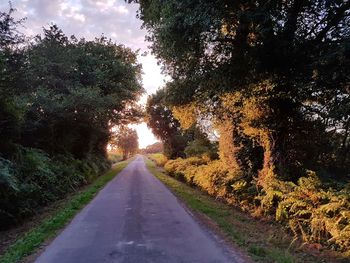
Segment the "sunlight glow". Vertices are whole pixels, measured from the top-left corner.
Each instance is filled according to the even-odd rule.
[[[37,34],[42,34],[42,26],[47,27],[52,23],[57,24],[67,36],[74,35],[78,38],[83,37],[90,40],[103,34],[104,36],[129,47],[135,51],[139,49],[138,62],[142,64],[143,69],[142,82],[146,92],[139,101],[140,104],[145,105],[148,96],[164,85],[165,81],[170,78],[161,73],[161,66],[157,64],[157,59],[151,53],[148,44],[145,40],[146,30],[141,28],[142,22],[136,17],[136,13],[139,7],[137,3],[128,4],[126,1],[118,0],[92,0],[88,1],[72,0],[48,1],[40,0],[36,1],[20,0],[12,0],[11,3],[18,10],[14,14],[15,19],[20,19],[26,16],[25,26],[20,28],[20,32],[33,36]],[[140,148],[143,148],[158,141],[154,136],[145,123],[131,125],[129,126],[137,130],[139,140]],[[0,10],[6,10],[9,8],[8,1],[0,1]]]
[[[143,123],[129,125],[130,128],[136,129],[139,139],[139,148],[141,149],[146,147],[147,146],[159,141],[153,134],[152,132],[147,126],[145,122],[141,122]]]
[[[142,78],[142,82],[146,92],[139,100],[139,104],[145,105],[147,100],[148,95],[156,92],[156,90],[163,86],[165,82],[169,77],[162,74],[160,65],[157,64],[156,58],[152,55],[148,53],[147,55],[139,55],[138,60],[142,65],[142,72],[143,70]],[[153,134],[151,130],[147,126],[145,122],[141,122],[143,123],[129,125],[130,128],[136,129],[139,139],[139,148],[141,149],[147,146],[159,141]]]

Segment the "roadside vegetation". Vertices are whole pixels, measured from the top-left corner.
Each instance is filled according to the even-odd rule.
[[[350,258],[350,89],[350,52],[350,1],[344,1],[200,1],[152,0],[148,1],[133,1],[140,3],[139,16],[148,32],[148,38],[156,55],[171,79],[165,86],[149,97],[146,108],[148,125],[163,143],[167,163],[160,156],[156,158],[172,176],[199,188],[218,199],[239,207],[255,217],[275,220],[295,235],[292,243],[299,241],[312,245],[320,251],[325,248],[337,251]]]
[[[89,203],[98,192],[101,189],[123,169],[128,165],[128,161],[120,162],[109,171],[95,180],[92,184],[72,195],[62,204],[56,210],[52,212],[48,218],[46,218],[41,222],[37,224],[37,226],[21,236],[7,249],[4,255],[0,256],[0,263],[16,263],[21,261],[25,257],[35,252],[43,243],[57,234],[59,230],[63,228],[85,205]]]
[[[209,195],[199,186],[192,184],[190,186],[183,181],[183,177],[173,177],[163,169],[159,169],[159,161],[167,157],[160,158],[161,154],[150,154],[146,160],[146,164],[149,170],[161,181],[181,200],[187,205],[196,216],[214,231],[219,231],[226,238],[235,245],[239,246],[241,250],[246,252],[255,262],[296,263],[301,263],[348,262],[347,256],[324,249],[320,249],[317,244],[308,244],[298,240],[294,240],[292,234],[285,228],[281,225],[270,220],[264,220],[264,218],[255,217],[243,211],[238,205],[233,206],[225,200],[219,199],[214,195]],[[210,218],[209,223],[206,217]]]
[[[68,193],[77,191],[79,187],[90,183],[111,167],[107,155],[107,145],[112,136],[111,127],[138,120],[142,113],[136,103],[143,90],[141,86],[141,66],[137,62],[137,55],[125,46],[116,44],[102,36],[92,41],[78,39],[74,36],[68,37],[55,24],[43,29],[43,33],[30,40],[19,32],[24,20],[16,21],[13,17],[14,10],[11,6],[8,12],[0,12],[0,70],[1,74],[0,85],[0,231],[22,223],[27,218],[37,213],[40,208],[65,197]]]
[[[110,151],[108,154],[108,158],[111,163],[112,166],[116,164],[122,160],[123,158],[122,154],[118,153],[120,152],[114,151]]]

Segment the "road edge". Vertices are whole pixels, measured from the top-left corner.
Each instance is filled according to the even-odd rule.
[[[4,254],[0,256],[0,263],[31,262],[36,258],[36,255],[58,235],[71,221],[98,193],[101,190],[127,166],[133,159],[128,159],[130,160],[123,161],[116,164],[107,172],[97,178],[94,182],[87,186],[82,190],[70,196],[68,200],[60,206],[51,214],[46,217],[37,225],[32,229],[23,234],[8,248]]]
[[[151,159],[144,155],[143,156],[144,160],[147,168],[149,172],[163,184],[167,187],[167,188],[176,198],[181,205],[190,216],[209,234],[219,243],[224,243],[222,244],[228,248],[235,258],[237,257],[242,260],[246,263],[251,263],[255,262],[248,253],[236,244],[235,242],[228,238],[228,236],[218,225],[215,221],[205,214],[191,208],[188,204],[185,199],[178,195],[172,186],[160,176],[164,176],[168,177],[163,170]],[[181,183],[177,180],[173,178],[169,177],[176,182]],[[182,184],[186,187],[190,188],[188,185]]]

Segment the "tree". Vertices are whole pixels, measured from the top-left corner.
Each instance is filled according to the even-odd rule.
[[[64,197],[69,192],[76,191],[78,187],[91,181],[109,168],[110,164],[107,159],[106,152],[107,145],[112,135],[110,130],[112,126],[126,124],[140,119],[142,112],[136,103],[143,90],[141,86],[141,66],[137,61],[137,54],[122,45],[118,45],[103,37],[98,38],[93,41],[79,40],[73,36],[69,39],[56,25],[44,30],[44,36],[38,36],[29,43],[24,40],[24,36],[17,32],[17,28],[23,20],[17,21],[12,18],[13,8],[8,13],[0,12],[0,163],[0,214],[1,228],[20,223],[24,218],[36,213],[39,207]]]
[[[30,95],[30,106],[27,112],[22,141],[24,145],[43,149],[51,154],[69,152],[81,159],[89,154],[106,155],[106,146],[110,138],[110,127],[138,119],[142,115],[135,103],[143,91],[141,85],[141,67],[137,62],[135,53],[121,45],[117,45],[103,37],[99,38],[94,41],[78,40],[73,37],[69,39],[57,26],[53,25],[48,29],[44,29],[44,37],[38,36],[35,43],[31,45],[28,51],[29,62],[28,71],[29,83],[33,91]]]
[[[24,87],[23,88],[24,78],[24,56],[23,52],[19,47],[19,45],[24,43],[24,37],[17,29],[24,19],[16,21],[12,16],[14,10],[11,5],[8,12],[0,12],[0,84],[0,155],[7,157],[11,156],[16,150],[15,144],[18,140],[20,135],[20,128],[23,112],[20,107],[16,98]]]
[[[301,1],[297,0],[283,1],[195,1],[156,0],[148,1],[140,0],[140,11],[139,15],[149,33],[148,39],[152,42],[153,52],[164,65],[164,69],[173,79],[167,92],[168,105],[183,106],[195,101],[197,105],[206,105],[214,121],[220,123],[222,116],[222,108],[226,108],[227,118],[226,125],[231,125],[231,142],[244,140],[249,145],[257,144],[263,149],[262,168],[259,172],[260,183],[269,174],[276,174],[286,178],[298,177],[303,173],[303,169],[323,165],[327,169],[327,162],[337,163],[339,169],[346,173],[349,166],[348,149],[349,142],[348,129],[348,108],[339,105],[348,105],[349,93],[349,77],[350,1]],[[222,98],[233,94],[239,97],[239,103],[227,103],[221,107]],[[231,156],[240,155],[237,147],[232,147]],[[340,148],[347,153],[344,158],[337,153]],[[337,156],[341,161],[334,162],[329,156]],[[325,138],[335,135],[330,141]],[[319,146],[315,152],[315,145]],[[309,145],[312,140],[315,144]]]
[[[143,148],[143,153],[148,154],[155,153],[159,153],[163,152],[164,148],[163,143],[161,142],[156,142],[156,143],[149,145],[144,149]]]
[[[138,140],[138,136],[136,130],[128,128],[129,127],[123,126],[119,128],[119,129],[113,140],[112,144],[116,145],[122,152],[123,156],[123,160],[125,160],[136,153],[138,151],[139,147]]]
[[[160,89],[154,94],[150,96],[147,101],[146,110],[147,116],[146,120],[148,126],[159,139],[163,142],[164,146],[164,152],[167,157],[170,158],[184,157],[184,150],[187,144],[188,138],[183,135],[180,127],[180,123],[175,119],[171,111],[165,104],[165,89]]]

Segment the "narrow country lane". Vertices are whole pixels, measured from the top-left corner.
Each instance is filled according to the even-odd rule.
[[[47,247],[43,253],[35,262],[40,263],[94,263],[105,262],[138,263],[155,262],[173,263],[188,262],[208,263],[245,262],[240,257],[232,252],[221,242],[216,239],[212,233],[200,226],[178,201],[170,191],[147,170],[142,156],[139,156],[131,163],[100,192],[74,219],[58,237]]]

